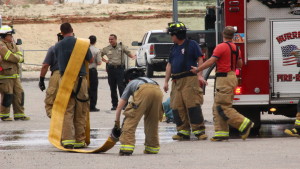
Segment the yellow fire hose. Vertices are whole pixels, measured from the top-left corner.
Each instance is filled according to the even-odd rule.
[[[77,38],[76,42],[69,61],[63,76],[61,80],[60,84],[54,104],[52,110],[51,120],[48,138],[51,144],[52,144],[57,148],[65,151],[85,153],[96,153],[105,152],[110,149],[116,144],[116,140],[110,136],[107,140],[102,146],[98,148],[93,150],[75,149],[68,149],[64,148],[61,144],[62,128],[63,126],[64,116],[71,94],[73,88],[80,69],[81,67],[83,62],[90,44],[87,39],[83,39]],[[86,143],[89,144],[90,142],[90,131],[89,112],[87,116],[86,131]]]

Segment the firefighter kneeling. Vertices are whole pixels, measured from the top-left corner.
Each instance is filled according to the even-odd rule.
[[[122,95],[117,107],[116,116],[116,126],[120,125],[119,124],[121,111],[124,106],[131,95],[133,96],[133,100],[127,106],[124,112],[125,117],[123,122],[122,131],[120,138],[121,145],[119,154],[122,156],[125,155],[132,155],[135,147],[135,133],[138,123],[144,114],[145,140],[145,147],[144,154],[158,154],[160,147],[159,148],[158,126],[159,122],[162,118],[163,113],[162,106],[162,101],[163,95],[158,84],[154,81],[146,77],[140,77],[145,75],[142,69],[133,68],[125,71],[125,78],[127,85]]]

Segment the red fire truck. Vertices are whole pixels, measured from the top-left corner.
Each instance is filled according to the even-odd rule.
[[[234,42],[238,45],[241,51],[244,64],[243,68],[236,71],[239,82],[238,86],[235,91],[233,106],[240,112],[255,122],[254,130],[258,131],[261,123],[261,114],[264,112],[274,114],[283,115],[289,117],[294,117],[297,112],[297,104],[300,97],[300,60],[299,56],[300,42],[300,1],[296,0],[217,0],[216,5],[216,23],[215,27],[216,35],[216,42],[221,44],[222,40],[221,33],[225,26],[234,26],[237,31],[234,38]]]

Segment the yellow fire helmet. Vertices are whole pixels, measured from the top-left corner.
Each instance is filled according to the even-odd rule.
[[[0,34],[14,34],[15,33],[14,29],[10,26],[6,25],[2,25],[0,29]]]

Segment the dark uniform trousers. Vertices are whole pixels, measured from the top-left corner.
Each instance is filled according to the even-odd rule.
[[[159,120],[162,119],[163,113],[162,105],[162,101],[163,95],[158,85],[150,84],[142,84],[137,91],[133,94],[133,100],[126,108],[124,113],[125,117],[122,129],[122,133],[120,137],[120,141],[121,145],[120,150],[122,151],[133,152],[135,145],[135,133],[138,123],[144,114],[144,122],[145,144],[145,150],[152,153],[158,153],[160,148],[159,147],[159,141],[158,130]]]
[[[228,72],[226,77],[218,77],[216,74],[216,84],[214,102],[213,109],[213,113],[215,132],[215,136],[218,137],[228,137],[229,135],[229,128],[228,124],[242,132],[250,121],[250,120],[242,115],[233,108],[232,109],[232,105],[234,94],[234,90],[236,87],[238,82],[236,77],[235,72],[231,71],[229,72]]]
[[[59,86],[60,75],[59,70],[55,70],[54,72],[53,70],[51,77],[50,76],[48,87],[46,91],[46,95],[45,100],[44,99],[45,105],[46,113],[49,118],[51,118],[51,113],[52,109],[56,96]]]
[[[125,67],[120,65],[116,66],[112,65],[107,65],[108,81],[110,87],[111,93],[111,99],[112,105],[113,107],[117,107],[118,103],[117,86],[118,88],[120,97],[122,95],[125,88],[124,79],[124,71]]]
[[[90,109],[96,108],[97,103],[98,85],[98,73],[96,68],[93,68],[89,69],[89,75],[90,85],[89,89],[90,103]]]
[[[87,79],[84,75],[84,77],[82,77],[82,81],[81,86],[78,93],[77,92],[77,97],[74,93],[76,92],[78,84],[79,84],[79,79],[78,77],[76,81],[73,90],[73,94],[71,94],[64,118],[62,136],[62,144],[64,145],[80,143],[84,143],[86,138],[85,131],[87,118],[87,114],[89,111],[89,101],[79,101],[82,100],[87,100],[89,99],[88,92],[88,88]]]
[[[172,109],[174,118],[177,128],[178,133],[180,133],[189,137],[191,129],[195,135],[199,134],[205,131],[204,120],[201,107],[203,103],[203,92],[199,85],[197,76],[188,76],[183,78],[177,79],[172,81],[171,99],[171,103],[170,105]]]

